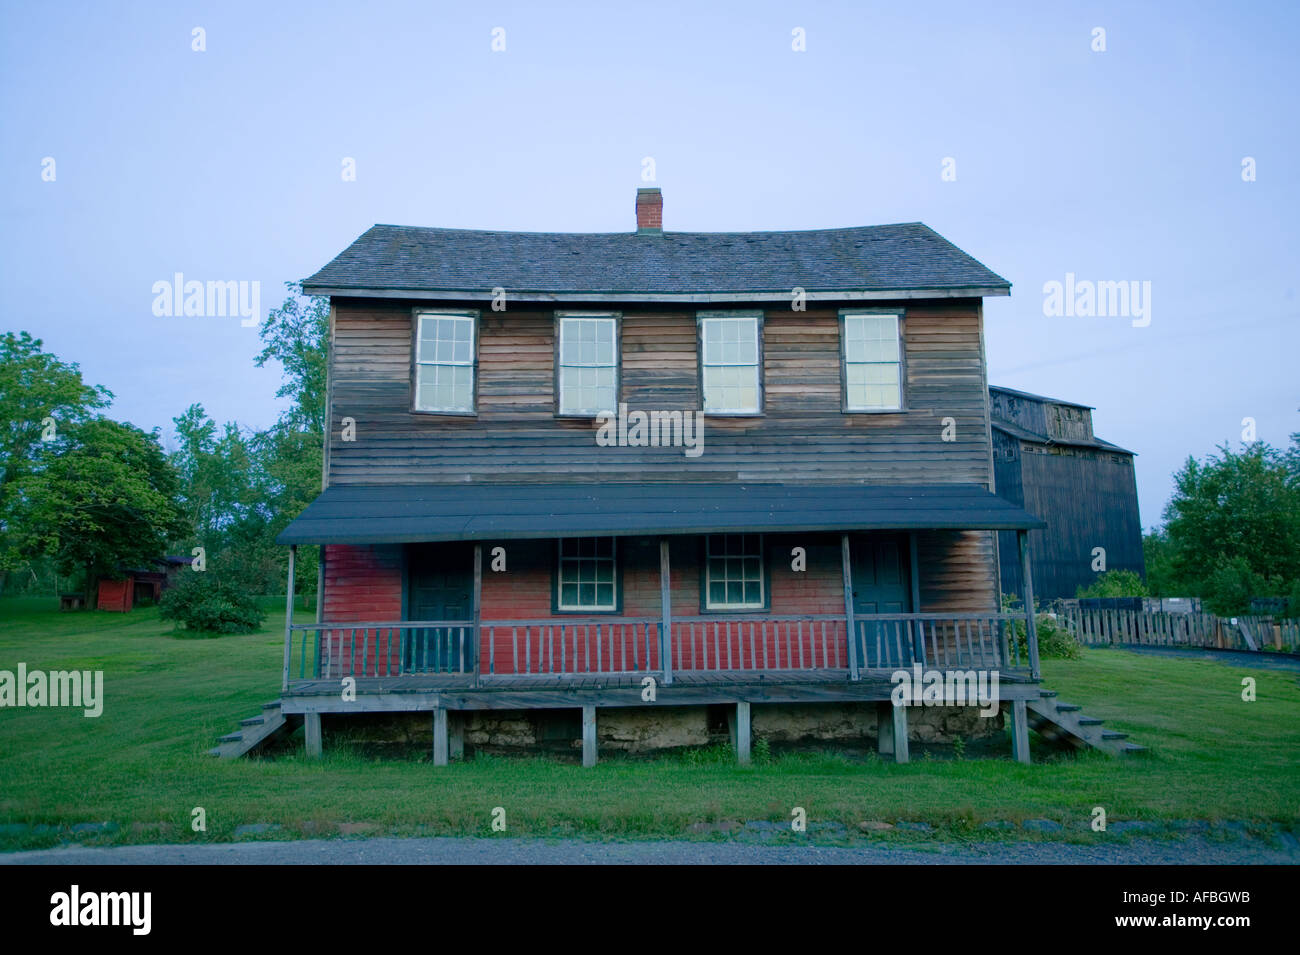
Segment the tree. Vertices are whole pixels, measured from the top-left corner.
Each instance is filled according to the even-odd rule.
[[[83,573],[88,603],[99,577],[113,574],[121,566],[144,566],[163,552],[167,542],[184,531],[184,523],[177,502],[178,480],[158,443],[157,431],[148,434],[130,425],[99,417],[75,426],[55,441],[43,444],[30,470],[16,482],[17,498],[14,523],[18,548],[24,556],[50,556],[63,574]]]
[[[285,283],[290,293],[280,308],[270,311],[259,332],[265,346],[257,360],[258,367],[273,359],[281,363],[286,377],[276,396],[293,400],[272,428],[255,438],[256,456],[262,470],[267,504],[271,513],[269,532],[272,538],[300,514],[320,492],[327,413],[326,387],[329,331],[328,299],[303,297],[300,283]],[[318,552],[315,548],[300,549],[297,571],[297,591],[305,593],[314,591]]]
[[[66,363],[42,350],[43,343],[26,332],[0,334],[0,570],[13,569],[21,559],[15,538],[12,509],[16,506],[16,486],[30,471],[43,442],[42,437],[54,437],[90,419],[97,410],[107,407],[114,395],[102,387],[85,385],[77,363]]]
[[[1157,570],[1162,575],[1161,590],[1177,589],[1188,595],[1202,596],[1217,613],[1246,613],[1251,596],[1278,596],[1300,578],[1300,434],[1292,435],[1292,446],[1285,454],[1259,441],[1234,452],[1226,444],[1202,463],[1190,458],[1175,476],[1175,493],[1165,510],[1165,536],[1153,542],[1163,563]]]

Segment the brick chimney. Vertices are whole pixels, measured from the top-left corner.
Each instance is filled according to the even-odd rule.
[[[636,199],[637,234],[662,234],[662,195],[659,188],[638,188]]]

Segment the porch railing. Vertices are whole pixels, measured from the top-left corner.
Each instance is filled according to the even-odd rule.
[[[384,677],[436,673],[474,674],[478,643],[473,620],[443,621],[363,622],[297,624],[289,627],[286,634],[286,655],[288,677],[293,680],[338,679],[345,677]]]
[[[920,663],[925,666],[949,669],[992,669],[1013,670],[1028,669],[1030,665],[1023,617],[1013,614],[922,614],[855,615],[855,627],[858,637],[857,658],[862,669],[895,669]]]
[[[286,632],[286,681],[334,680],[349,676],[378,678],[436,674],[550,676],[570,678],[591,674],[663,673],[661,620],[652,616],[481,622],[477,628],[472,620],[377,622],[329,622],[291,625]],[[842,615],[681,616],[673,619],[667,657],[674,672],[802,670],[850,670],[847,619]],[[858,671],[906,668],[915,664],[943,668],[1021,670],[1031,667],[1024,621],[1014,614],[902,614],[854,616]]]

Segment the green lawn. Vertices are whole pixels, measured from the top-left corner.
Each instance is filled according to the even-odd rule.
[[[991,838],[982,821],[1050,818],[1075,828],[1056,838],[1094,839],[1085,827],[1094,806],[1104,806],[1110,820],[1234,820],[1295,826],[1300,798],[1300,690],[1296,675],[1103,650],[1088,651],[1082,662],[1045,661],[1045,684],[1151,750],[1124,761],[1093,753],[1052,755],[1035,739],[1037,763],[1025,767],[1004,759],[919,759],[906,766],[827,754],[792,754],[751,769],[710,761],[605,759],[593,770],[541,758],[482,758],[436,771],[424,758],[373,760],[331,749],[327,718],[324,760],[307,761],[292,747],[273,759],[217,760],[205,754],[216,738],[277,694],[282,650],[280,616],[270,616],[260,634],[209,639],[178,639],[151,609],[125,614],[52,612],[50,600],[0,599],[0,669],[103,669],[105,684],[104,715],[88,720],[76,709],[0,708],[0,849],[48,846],[67,838],[66,833],[18,828],[8,824],[64,826],[88,822],[116,822],[116,832],[81,837],[96,843],[229,839],[242,823],[279,823],[275,837],[367,831],[488,835],[492,808],[504,807],[509,835],[683,836],[695,822],[788,820],[792,806],[805,806],[810,821],[839,821],[854,831],[861,820],[924,820],[937,828],[935,835],[906,838]],[[1240,701],[1242,676],[1258,680],[1258,702]],[[190,831],[192,808],[206,809],[207,832]]]

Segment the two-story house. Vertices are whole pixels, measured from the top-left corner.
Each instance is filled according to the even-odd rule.
[[[881,751],[906,760],[910,710],[913,739],[951,728],[953,714],[889,704],[899,669],[997,672],[1018,755],[1027,760],[1024,706],[1039,695],[1033,618],[1017,618],[1028,639],[1017,639],[999,605],[997,532],[1018,534],[1021,566],[1034,516],[995,494],[981,298],[1009,294],[1009,283],[921,223],[791,232],[681,233],[663,231],[660,190],[640,189],[636,198],[636,230],[610,234],[520,233],[376,225],[303,284],[306,293],[330,297],[329,418],[323,493],[279,537],[283,545],[322,545],[318,620],[286,624],[282,711],[304,716],[308,751],[321,751],[321,714],[408,711],[432,712],[435,764],[470,745],[490,745],[495,726],[540,739],[567,718],[589,764],[598,748],[700,742],[722,720],[746,760],[752,732],[778,741],[809,733],[874,735]],[[967,707],[963,736],[1001,731],[1003,717],[981,718]],[[354,699],[339,688],[354,678]]]

